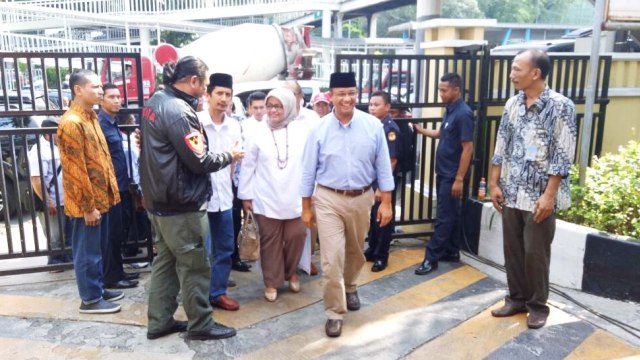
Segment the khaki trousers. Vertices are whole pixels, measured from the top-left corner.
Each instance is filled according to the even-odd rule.
[[[325,313],[329,319],[342,319],[343,314],[347,313],[345,292],[351,293],[357,290],[357,278],[365,261],[363,253],[364,240],[368,232],[370,209],[374,202],[374,193],[371,189],[360,196],[352,197],[339,194],[325,188],[318,186],[314,195],[316,218],[320,243],[321,264],[323,272],[323,298],[325,306]]]

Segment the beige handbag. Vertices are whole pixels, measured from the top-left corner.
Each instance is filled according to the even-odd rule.
[[[246,261],[254,261],[258,260],[260,253],[260,243],[258,229],[252,212],[249,212],[246,217],[240,230],[238,237],[239,255],[241,260]]]

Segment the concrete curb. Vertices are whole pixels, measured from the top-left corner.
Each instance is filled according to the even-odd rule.
[[[576,289],[596,295],[623,300],[640,301],[640,261],[640,244],[614,238],[607,234],[594,229],[558,220],[556,226],[556,232],[552,245],[552,254],[550,268],[550,282],[567,288]],[[501,215],[493,208],[492,203],[484,203],[471,199],[465,203],[462,223],[466,242],[466,250],[504,266],[502,223]]]

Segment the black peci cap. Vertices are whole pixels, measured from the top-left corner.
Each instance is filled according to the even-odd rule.
[[[218,86],[227,88],[232,89],[233,87],[233,79],[231,75],[223,73],[215,73],[211,75],[210,76],[209,81],[210,85],[209,83],[210,88],[212,88]]]
[[[337,72],[331,74],[330,79],[330,88],[337,88],[356,87],[355,73],[351,72],[343,73]]]

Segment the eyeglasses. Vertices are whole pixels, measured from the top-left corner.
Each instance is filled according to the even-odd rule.
[[[278,111],[282,111],[283,110],[283,106],[278,104],[267,104],[266,107],[267,110],[270,110],[274,109]]]

